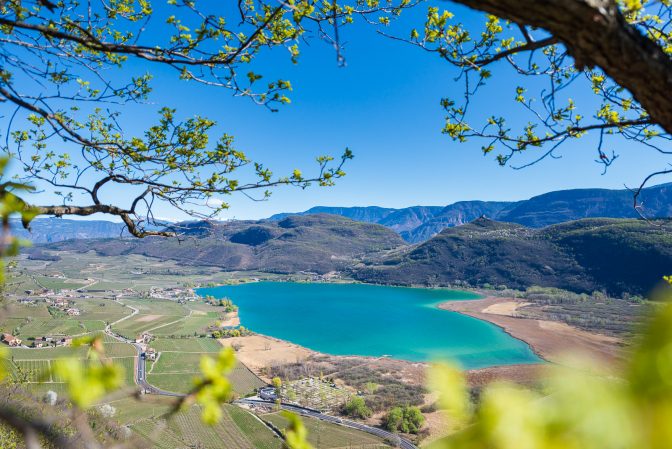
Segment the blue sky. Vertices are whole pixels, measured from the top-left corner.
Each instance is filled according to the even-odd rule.
[[[186,115],[199,114],[216,119],[219,131],[235,135],[238,148],[244,150],[252,159],[262,161],[280,175],[298,167],[309,175],[315,155],[328,154],[338,155],[348,146],[356,157],[346,165],[347,176],[330,188],[312,187],[306,190],[291,188],[277,188],[269,201],[255,202],[241,195],[222,198],[232,205],[220,218],[262,218],[281,211],[301,211],[317,205],[402,207],[414,205],[444,205],[461,200],[520,200],[552,190],[591,187],[619,188],[636,185],[650,172],[664,167],[667,161],[651,150],[633,148],[626,142],[616,141],[609,147],[621,155],[605,176],[595,160],[594,141],[589,138],[565,145],[558,160],[546,160],[520,171],[498,166],[494,159],[482,155],[479,140],[460,144],[441,134],[444,115],[438,103],[442,97],[460,95],[463,84],[454,80],[457,72],[435,55],[377,35],[372,27],[360,23],[342,30],[347,67],[338,67],[333,49],[327,44],[314,39],[302,49],[299,65],[292,65],[284,51],[275,51],[255,65],[255,70],[269,78],[279,77],[292,80],[292,103],[275,114],[244,99],[232,97],[229,91],[178,81],[172,72],[153,66],[148,68],[156,76],[151,104],[126,108],[124,119],[130,129],[140,131],[160,105],[166,104]],[[487,113],[520,114],[513,101],[515,86],[525,83],[504,64],[494,67],[494,78],[472,107]],[[406,36],[412,25],[420,26],[423,8],[394,27]],[[166,218],[184,218],[175,211],[163,206],[156,214]],[[48,202],[53,198],[45,191],[35,202]],[[481,17],[468,12],[467,20]],[[145,66],[134,65],[131,69],[144,70]],[[465,10],[453,7],[457,14]]]

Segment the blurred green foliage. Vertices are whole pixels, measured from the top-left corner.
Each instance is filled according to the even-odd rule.
[[[429,375],[430,387],[440,392],[440,405],[460,428],[458,432],[431,445],[431,449],[650,449],[669,449],[672,445],[672,303],[662,302],[646,327],[641,338],[635,342],[631,356],[625,367],[616,374],[597,365],[589,360],[584,361],[581,369],[553,366],[542,390],[538,391],[505,382],[494,383],[485,388],[478,405],[470,404],[464,376],[454,367],[443,365],[433,368]]]

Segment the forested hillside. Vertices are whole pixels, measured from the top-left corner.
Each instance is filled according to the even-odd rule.
[[[350,271],[356,279],[367,282],[407,285],[417,284],[440,285],[465,283],[475,286],[486,285],[524,288],[534,285],[549,286],[584,292],[603,289],[616,295],[625,292],[641,294],[648,292],[667,274],[672,273],[672,235],[667,228],[639,220],[605,219],[586,219],[535,230],[516,224],[498,222],[483,218],[463,226],[446,229],[428,241],[392,256],[369,260]]]

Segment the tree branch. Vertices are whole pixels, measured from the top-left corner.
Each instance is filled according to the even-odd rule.
[[[655,42],[645,36],[634,26],[627,24],[614,0],[453,0],[456,2],[519,24],[543,28],[565,44],[579,69],[598,66],[618,84],[630,91],[655,122],[668,132],[672,134],[672,104],[669,100],[669,94],[672,90],[672,60]]]

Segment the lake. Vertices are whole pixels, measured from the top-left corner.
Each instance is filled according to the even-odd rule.
[[[427,361],[456,360],[466,369],[508,364],[531,363],[540,361],[527,344],[510,336],[495,325],[453,312],[438,309],[437,305],[444,301],[477,299],[479,295],[461,291],[438,289],[407,288],[354,284],[258,282],[239,285],[197,289],[200,296],[211,295],[218,298],[229,297],[238,307],[242,325],[258,333],[289,341],[316,351],[336,355],[386,356],[411,361]]]

